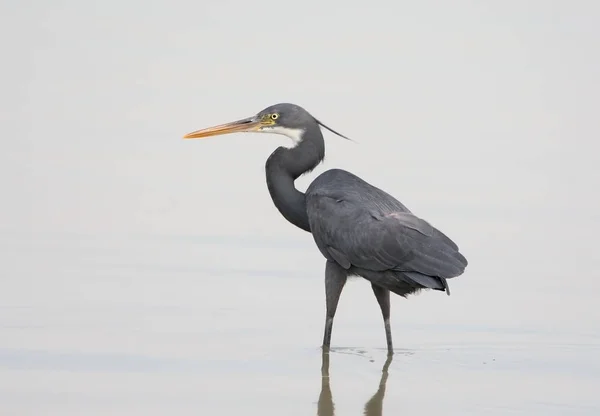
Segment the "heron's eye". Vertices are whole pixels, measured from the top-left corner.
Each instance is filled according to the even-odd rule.
[[[278,119],[279,118],[279,114],[275,113],[271,114],[271,119],[274,120]]]

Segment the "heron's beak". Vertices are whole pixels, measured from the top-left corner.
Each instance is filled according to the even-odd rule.
[[[199,130],[187,134],[182,138],[187,139],[196,139],[219,135],[221,135],[238,132],[249,132],[258,131],[262,125],[261,120],[254,117],[250,117],[248,118],[228,123]]]

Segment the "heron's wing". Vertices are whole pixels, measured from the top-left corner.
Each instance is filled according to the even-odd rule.
[[[392,270],[402,272],[414,272],[427,276],[443,278],[451,278],[462,274],[467,264],[466,259],[459,253],[457,245],[445,235],[425,221],[408,212],[382,210],[377,203],[352,198],[350,194],[320,194],[316,192],[307,195],[307,211],[312,233],[318,245],[326,249],[331,256],[343,267],[347,269],[351,266],[373,271]]]

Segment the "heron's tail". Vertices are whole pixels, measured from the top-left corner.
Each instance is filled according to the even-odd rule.
[[[390,270],[386,271],[375,271],[356,268],[352,271],[363,277],[372,283],[396,294],[404,297],[424,289],[430,289],[444,291],[449,295],[450,293],[446,279],[442,278],[429,276],[416,272],[402,272]]]

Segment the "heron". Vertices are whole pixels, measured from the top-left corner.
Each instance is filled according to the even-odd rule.
[[[268,107],[250,117],[194,131],[185,135],[183,139],[196,139],[241,132],[281,134],[292,140],[292,145],[277,147],[266,161],[265,168],[267,186],[274,205],[288,222],[311,234],[318,249],[325,259],[325,324],[322,347],[325,352],[330,350],[333,323],[341,293],[349,277],[353,276],[366,279],[370,284],[382,313],[388,353],[393,355],[393,343],[390,322],[390,292],[405,298],[424,290],[435,290],[450,293],[447,280],[462,275],[469,262],[460,252],[457,244],[441,231],[413,213],[393,196],[346,170],[335,168],[326,171],[317,176],[304,192],[296,188],[295,182],[301,175],[311,172],[324,160],[325,144],[321,127],[345,139],[350,139],[327,126],[299,105],[288,103],[280,103]]]

